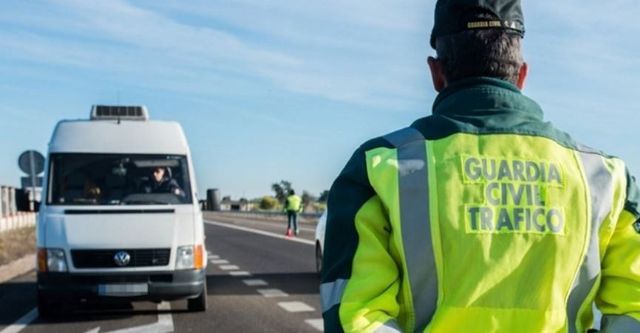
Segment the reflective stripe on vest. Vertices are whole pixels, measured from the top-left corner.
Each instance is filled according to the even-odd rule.
[[[389,321],[374,331],[374,333],[402,333],[402,331],[399,327],[395,321]]]
[[[343,279],[338,279],[337,281],[331,282],[321,284],[320,289],[320,293],[322,308],[323,313],[329,310],[336,305],[340,303],[345,289],[347,284],[349,280]]]
[[[409,127],[390,134],[384,137],[397,149],[398,167],[399,192],[400,222],[404,253],[413,303],[413,311],[415,315],[415,324],[414,331],[422,332],[430,322],[437,304],[438,291],[437,276],[430,224],[428,171],[427,164],[427,150],[425,138],[418,130]]]
[[[597,278],[599,276],[601,264],[599,254],[599,230],[604,220],[611,209],[613,204],[613,191],[612,176],[604,163],[603,159],[600,155],[589,153],[579,152],[588,186],[590,195],[591,213],[591,230],[588,241],[588,248],[569,296],[567,306],[567,313],[569,329],[569,333],[577,333],[577,319],[579,310],[584,301],[594,286]]]
[[[620,315],[607,315],[603,317],[601,333],[633,333],[640,332],[640,322],[628,316]]]

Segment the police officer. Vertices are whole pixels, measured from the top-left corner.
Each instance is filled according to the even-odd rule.
[[[302,200],[299,196],[294,193],[296,192],[292,189],[289,191],[285,201],[284,209],[287,215],[288,223],[286,235],[290,237],[293,231],[297,236],[299,234],[299,230],[297,220],[297,214],[302,211]]]
[[[330,191],[321,290],[325,331],[330,332],[585,332],[594,326],[594,302],[602,313],[602,332],[640,332],[640,194],[623,161],[580,144],[545,121],[539,105],[521,93],[528,69],[521,55],[521,41],[525,32],[520,0],[438,0],[435,11],[435,20],[430,43],[438,55],[428,59],[435,89],[439,92],[431,116],[416,120],[411,126],[369,141],[358,148],[332,186]]]

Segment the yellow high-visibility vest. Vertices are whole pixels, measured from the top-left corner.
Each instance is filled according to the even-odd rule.
[[[289,195],[286,199],[285,210],[289,211],[298,212],[301,210],[302,200],[299,196],[295,195]]]
[[[523,332],[584,333],[594,325],[594,303],[603,315],[602,326],[604,332],[640,332],[640,194],[623,161],[581,145],[543,120],[540,108],[508,82],[485,78],[455,82],[439,95],[435,102],[433,115],[419,120],[407,128],[367,142],[357,150],[333,185],[329,197],[321,291],[326,332],[411,332],[456,333]]]

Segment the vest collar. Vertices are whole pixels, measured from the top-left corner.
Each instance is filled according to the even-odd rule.
[[[475,77],[456,81],[452,83],[439,94],[436,99],[433,106],[433,114],[445,116],[477,116],[516,113],[523,117],[532,118],[536,120],[542,120],[543,116],[543,112],[538,104],[529,98],[523,95],[517,87],[509,82],[498,79],[486,77]]]

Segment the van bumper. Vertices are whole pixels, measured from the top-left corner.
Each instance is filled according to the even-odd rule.
[[[206,270],[201,270],[185,270],[166,272],[150,272],[138,273],[134,272],[120,273],[103,273],[99,274],[83,273],[37,273],[37,280],[38,294],[47,298],[64,299],[117,299],[163,301],[197,297],[203,292],[206,281]],[[112,290],[114,286],[121,289],[127,286],[135,286],[133,291],[119,292],[108,291],[110,287]]]

